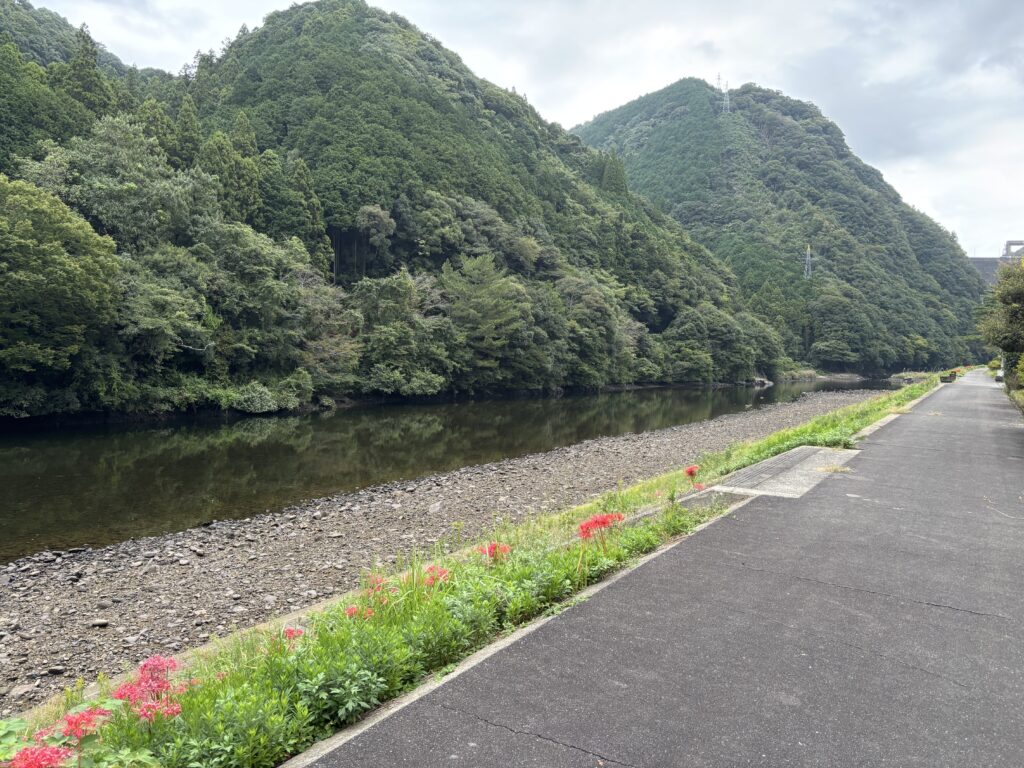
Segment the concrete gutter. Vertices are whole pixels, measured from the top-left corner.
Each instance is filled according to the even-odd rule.
[[[853,436],[853,440],[862,440],[893,421],[901,415],[903,411],[907,411],[912,409],[921,402],[937,392],[942,388],[949,385],[943,383],[939,383],[921,396],[901,407],[902,410],[887,415],[862,429]]]

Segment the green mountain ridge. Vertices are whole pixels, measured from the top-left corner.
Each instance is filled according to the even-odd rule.
[[[725,112],[723,94],[701,80],[686,79],[603,114],[573,130],[590,145],[615,154],[623,161],[631,187],[671,214],[693,238],[710,249],[733,269],[752,308],[783,336],[789,356],[829,369],[868,372],[948,366],[976,355],[978,349],[971,315],[984,290],[981,281],[952,234],[906,203],[878,172],[852,154],[840,130],[814,106],[750,84],[730,92],[731,111]],[[803,277],[806,245],[812,250],[812,277]]]
[[[64,17],[55,12],[42,7],[35,7],[27,0],[0,0],[0,44],[11,42],[21,51],[24,57],[43,67],[56,63],[66,63],[70,61],[77,47],[76,30]],[[98,66],[108,74],[124,76],[130,69],[115,55],[99,45]]]
[[[3,45],[9,102],[20,106],[21,121],[0,131],[0,171],[22,181],[0,180],[0,243],[9,255],[9,269],[0,276],[0,307],[14,307],[0,318],[0,414],[21,415],[83,411],[163,411],[213,406],[262,413],[351,396],[424,395],[600,387],[613,384],[737,382],[789,365],[777,334],[747,311],[732,272],[667,216],[627,190],[622,163],[540,117],[523,99],[474,76],[456,56],[403,19],[352,0],[322,0],[270,14],[259,29],[242,31],[221,55],[201,54],[180,76],[103,73],[98,48],[80,32],[71,58],[42,70],[11,43]],[[69,125],[36,125],[33,106],[69,101],[86,114]],[[51,291],[32,280],[43,273]]]

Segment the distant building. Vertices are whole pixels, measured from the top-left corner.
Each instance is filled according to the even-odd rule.
[[[970,262],[974,266],[988,286],[992,286],[997,282],[998,270],[1001,265],[1020,260],[1024,255],[1024,241],[1007,241],[1003,255],[999,257],[991,258],[971,258]]]

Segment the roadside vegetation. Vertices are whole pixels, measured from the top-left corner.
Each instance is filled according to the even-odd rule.
[[[1002,353],[1001,360],[992,361],[988,367],[1003,370],[1005,386],[1013,401],[1024,411],[1024,260],[1002,266],[998,274],[998,281],[992,292],[987,296],[981,311],[980,329],[986,341]]]
[[[725,474],[801,445],[849,447],[859,430],[931,390],[937,378],[927,380],[700,459],[698,463],[603,496],[577,508],[495,531],[489,538],[455,555],[409,561],[393,572],[368,573],[361,588],[322,612],[306,614],[299,622],[241,633],[181,661],[154,656],[124,682],[100,681],[101,695],[86,701],[81,684],[35,715],[32,722],[0,721],[0,764],[14,768],[45,768],[49,766],[163,766],[167,768],[269,768],[356,720],[379,704],[410,689],[508,631],[562,605],[581,590],[724,511],[721,506],[691,503],[691,495]]]

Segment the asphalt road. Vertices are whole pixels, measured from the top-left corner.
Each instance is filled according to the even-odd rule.
[[[950,766],[1021,767],[1024,758],[1024,422],[997,385],[979,373],[944,388],[862,442],[846,473],[834,473],[800,499],[759,497],[464,673],[313,762],[319,768],[575,766]]]

